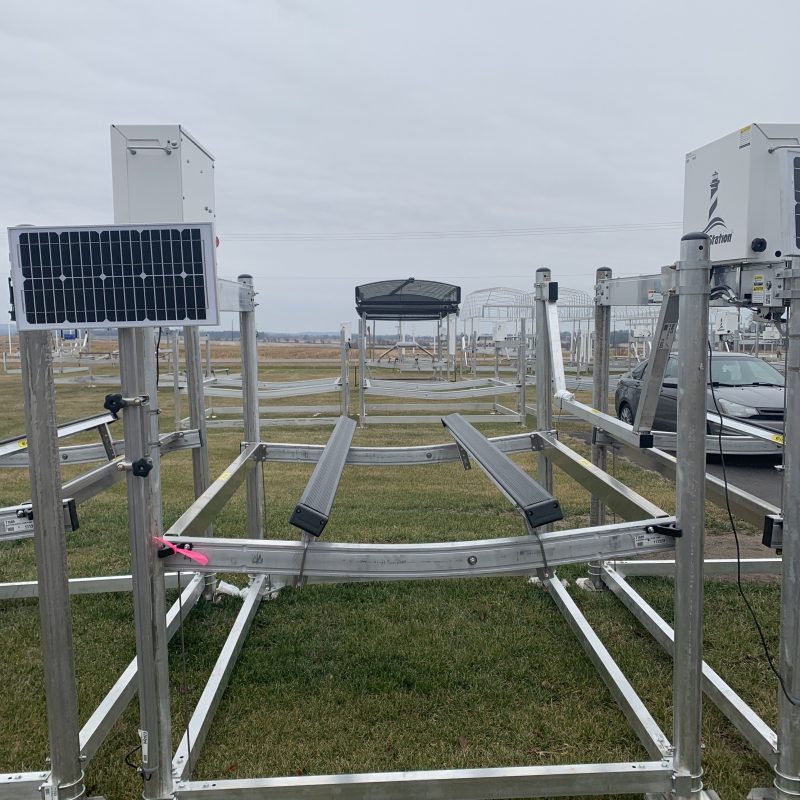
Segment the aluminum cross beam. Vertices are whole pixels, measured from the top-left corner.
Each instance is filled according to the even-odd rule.
[[[453,443],[399,447],[351,447],[345,463],[349,465],[418,465],[460,461],[457,445]],[[265,444],[266,451],[265,460],[269,462],[313,463],[318,462],[324,450],[324,445],[284,443],[269,443]],[[488,440],[505,453],[531,452],[532,448],[531,433],[525,433],[491,438]]]
[[[97,428],[117,421],[118,417],[110,412],[105,412],[98,415],[74,421],[58,426],[57,435],[59,439]],[[21,435],[0,443],[0,458],[27,448],[28,442],[26,435]]]
[[[309,582],[378,581],[476,577],[506,575],[528,575],[545,567],[544,552],[548,566],[586,562],[593,559],[610,559],[674,549],[674,541],[670,536],[660,533],[658,527],[675,521],[670,517],[595,527],[494,539],[426,544],[389,545],[319,542],[307,552],[304,573]],[[164,559],[165,570],[210,572],[267,573],[274,577],[296,576],[299,572],[304,550],[302,543],[294,541],[210,538],[191,539],[193,551],[209,558],[208,565],[199,566],[181,554],[173,554]],[[186,545],[188,538],[170,535],[169,540],[179,547]]]
[[[661,761],[455,770],[441,770],[224,780],[207,780],[178,783],[175,788],[175,800],[204,800],[215,795],[231,800],[343,800],[412,800],[428,796],[439,800],[473,800],[548,797],[576,795],[604,795],[620,793],[650,793],[669,795],[676,783],[671,758]]]
[[[777,735],[735,692],[704,660],[702,666],[702,684],[703,692],[737,729],[754,750],[771,765],[775,765],[777,754]],[[674,657],[675,643],[675,631],[610,565],[603,565],[602,570],[602,580],[641,624],[649,631],[656,641],[666,652]]]

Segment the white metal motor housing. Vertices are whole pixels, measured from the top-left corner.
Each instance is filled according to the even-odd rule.
[[[703,231],[711,238],[711,262],[764,262],[800,254],[800,124],[752,124],[687,154],[685,172],[683,232]]]

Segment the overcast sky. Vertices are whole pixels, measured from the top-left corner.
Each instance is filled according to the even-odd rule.
[[[464,293],[499,285],[530,290],[536,267],[547,265],[566,287],[590,289],[597,266],[609,266],[619,275],[651,272],[678,257],[685,153],[751,122],[798,122],[797,57],[800,4],[796,1],[524,2],[520,0],[265,0],[261,2],[136,2],[4,2],[0,44],[0,226],[111,223],[110,123],[180,123],[215,155],[219,273],[230,278],[247,271],[257,278],[260,330],[335,330],[341,320],[354,320],[353,286],[374,280],[412,276],[458,283]]]

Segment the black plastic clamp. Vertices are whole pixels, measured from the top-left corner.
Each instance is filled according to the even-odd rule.
[[[131,470],[133,475],[137,477],[144,478],[149,474],[153,467],[152,459],[146,458],[142,458],[131,463]]]
[[[149,402],[149,395],[143,395],[131,398],[126,398],[119,394],[106,394],[103,407],[116,416],[122,408],[123,409],[130,405],[139,406]]]
[[[121,394],[109,394],[105,396],[103,407],[111,413],[116,415],[128,404]]]

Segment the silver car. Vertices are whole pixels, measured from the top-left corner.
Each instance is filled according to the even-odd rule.
[[[710,366],[710,382],[707,393],[707,410],[715,412],[712,388],[720,411],[723,415],[740,418],[744,421],[782,433],[784,422],[784,376],[771,365],[757,357],[737,353],[715,352],[712,356]],[[672,353],[667,364],[653,426],[657,431],[675,431],[677,423],[677,355]],[[618,419],[633,425],[642,389],[642,382],[647,362],[643,362],[620,378],[615,395],[615,406]],[[717,433],[717,426],[709,426],[709,432]]]

